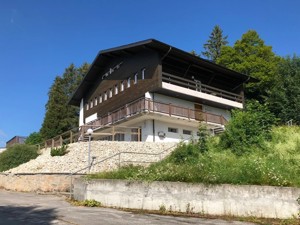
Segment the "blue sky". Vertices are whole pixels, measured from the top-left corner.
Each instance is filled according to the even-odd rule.
[[[26,136],[35,131],[39,131],[45,114],[45,107],[48,97],[47,93],[56,76],[61,75],[66,67],[73,63],[78,67],[84,62],[91,63],[99,50],[105,49],[150,38],[154,38],[187,51],[195,50],[201,52],[203,46],[215,25],[220,25],[228,39],[230,46],[250,29],[256,30],[267,45],[271,45],[275,53],[281,56],[285,56],[300,53],[299,37],[300,33],[300,0],[253,0],[249,1],[231,0],[117,0],[0,0],[0,95],[1,99],[0,114],[0,147],[5,145],[6,141],[16,135]]]

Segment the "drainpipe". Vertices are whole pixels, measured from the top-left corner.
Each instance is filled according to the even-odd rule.
[[[153,142],[155,142],[155,120],[153,119],[152,123],[153,121]]]

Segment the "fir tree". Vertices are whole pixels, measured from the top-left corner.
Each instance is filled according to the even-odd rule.
[[[221,50],[222,46],[224,46],[228,44],[227,37],[229,36],[223,36],[223,32],[220,26],[216,25],[213,29],[213,30],[210,36],[209,35],[209,40],[204,45],[204,47],[205,51],[201,53],[204,56],[208,59],[214,62],[216,62],[218,58],[219,58],[221,54]]]

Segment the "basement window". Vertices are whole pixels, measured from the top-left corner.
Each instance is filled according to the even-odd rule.
[[[192,133],[192,131],[191,130],[187,130],[183,129],[183,134],[187,135],[191,135]]]
[[[168,132],[174,133],[178,133],[178,129],[176,128],[174,128],[168,127]]]

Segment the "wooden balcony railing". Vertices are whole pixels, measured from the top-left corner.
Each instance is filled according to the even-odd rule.
[[[203,84],[199,81],[190,80],[167,73],[163,72],[162,75],[162,81],[165,82],[176,85],[193,90],[201,92],[223,98],[241,103],[243,102],[243,97],[242,95],[223,90],[207,85]]]
[[[208,123],[212,123],[224,125],[228,122],[222,115],[218,115],[210,113],[199,111],[201,110],[192,109],[170,104],[154,101],[146,98],[142,98],[135,101],[125,105],[124,106],[97,119],[86,124],[88,126],[94,128],[92,129],[100,128],[107,125],[111,125],[123,120],[142,113],[155,113],[164,114],[170,116],[176,116],[199,121],[203,121]]]

